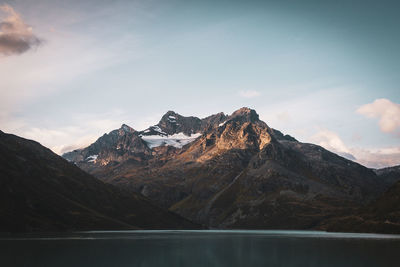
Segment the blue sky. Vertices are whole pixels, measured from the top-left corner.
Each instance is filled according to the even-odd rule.
[[[397,13],[400,5],[393,1],[211,1],[104,1],[16,0],[1,2],[0,59],[0,124],[2,130],[36,140],[59,153],[88,144],[104,133],[116,128],[125,123],[139,130],[156,123],[167,110],[173,110],[183,115],[205,116],[222,111],[228,114],[243,106],[253,107],[270,126],[292,135],[301,141],[317,143],[335,152],[351,154],[361,163],[371,167],[380,167],[400,164],[400,50],[400,18]],[[23,35],[25,42],[19,50],[4,38]],[[11,22],[19,27],[6,28],[4,22]]]

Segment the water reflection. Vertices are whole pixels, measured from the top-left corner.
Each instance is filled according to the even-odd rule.
[[[400,236],[378,235],[338,234],[319,232],[292,231],[127,231],[125,232],[84,232],[72,234],[40,236],[36,235],[4,236],[0,240],[0,257],[2,262],[1,266],[55,266],[59,267],[68,266],[157,266],[262,266],[399,266]]]

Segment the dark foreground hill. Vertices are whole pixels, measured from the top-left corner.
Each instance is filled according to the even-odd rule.
[[[203,119],[182,116],[172,111],[167,112],[161,119],[159,123],[143,131],[136,131],[125,125],[101,137],[89,147],[65,154],[64,157],[102,180],[132,191],[140,193],[164,207],[198,223],[217,228],[266,229],[324,229],[326,222],[334,218],[355,214],[362,208],[376,200],[400,177],[394,176],[380,176],[373,170],[328,151],[318,145],[303,143],[270,127],[260,119],[256,111],[248,108],[242,108],[229,115],[219,113]]]
[[[127,191],[105,183],[93,177],[36,142],[24,139],[10,134],[6,134],[0,131],[0,232],[62,231],[81,230],[142,229],[179,229],[198,228],[198,226],[179,216],[156,206],[139,194]]]

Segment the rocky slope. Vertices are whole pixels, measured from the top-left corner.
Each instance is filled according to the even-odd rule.
[[[184,117],[172,111],[168,111],[161,119],[159,123],[142,131],[137,131],[124,124],[118,129],[114,130],[107,134],[105,134],[94,143],[88,147],[83,149],[78,149],[64,154],[63,157],[69,161],[77,163],[84,169],[88,170],[92,169],[94,163],[96,166],[115,165],[119,163],[128,161],[132,164],[134,163],[138,165],[160,154],[164,154],[164,150],[170,150],[174,148],[179,148],[193,141],[204,132],[225,120],[226,116],[222,113],[217,114],[201,119],[194,117]],[[169,146],[169,148],[159,148],[163,146]]]
[[[398,181],[383,194],[379,198],[368,205],[356,211],[355,213],[340,217],[334,218],[325,222],[324,229],[332,231],[359,232],[369,232],[392,233],[400,234],[400,165],[379,170],[376,170],[377,174],[382,178],[391,181]]]
[[[151,150],[140,136],[140,133],[128,126],[123,124],[120,129],[114,130],[107,134],[105,134],[87,148],[75,150],[67,153],[62,156],[69,161],[85,163],[96,163],[100,165],[105,165],[128,160],[140,162],[144,160],[147,156],[151,155]]]
[[[390,167],[374,170],[377,175],[383,180],[384,180],[388,183],[393,184],[398,181],[400,180],[400,165],[398,165],[396,166]]]
[[[198,226],[172,213],[155,206],[139,194],[126,191],[104,183],[81,170],[36,142],[24,139],[10,134],[6,134],[0,131],[0,232],[62,231],[67,230],[138,229],[173,229],[198,228]],[[90,149],[100,149],[94,145]]]
[[[380,179],[374,171],[330,152],[317,145],[302,143],[291,137],[271,128],[261,120],[256,112],[248,108],[242,108],[228,116],[220,113],[201,120],[193,117],[184,118],[173,112],[165,114],[159,124],[136,134],[147,144],[150,150],[138,165],[136,160],[125,159],[105,165],[100,162],[81,162],[74,160],[79,166],[105,181],[141,194],[155,201],[160,205],[196,222],[219,228],[259,228],[314,229],[323,227],[324,222],[334,217],[350,214],[374,200],[388,188],[394,180]],[[167,142],[154,146],[146,140],[146,136],[172,136],[178,133],[187,135],[199,134],[183,145],[171,145]]]

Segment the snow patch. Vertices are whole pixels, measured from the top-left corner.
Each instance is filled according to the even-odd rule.
[[[168,121],[172,123],[176,123],[176,117],[174,116],[169,116],[168,119]]]
[[[145,136],[141,136],[142,139],[146,142],[150,149],[151,148],[167,145],[173,146],[177,148],[182,148],[183,146],[192,142],[202,134],[200,133],[193,134],[189,136],[188,136],[181,132],[182,133],[178,133],[171,135],[163,136],[155,135]]]
[[[166,133],[162,131],[162,130],[159,126],[155,125],[157,126],[151,126],[150,128],[155,131],[158,132],[163,135],[168,135]]]
[[[87,157],[86,160],[88,162],[95,162],[97,160],[98,156],[99,155],[91,155]]]
[[[225,122],[219,124],[218,127],[220,127],[224,125],[227,121],[223,121]]]

